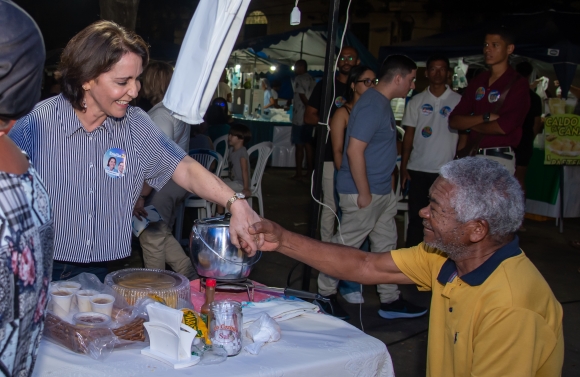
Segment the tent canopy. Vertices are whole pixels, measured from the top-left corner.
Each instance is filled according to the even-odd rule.
[[[241,66],[241,72],[251,72],[266,73],[270,72],[270,68],[275,64],[253,52],[252,50],[248,49],[240,49],[232,52],[228,60],[228,66],[232,67],[238,64]]]
[[[323,70],[327,37],[327,29],[323,26],[317,26],[315,27],[294,29],[288,32],[256,38],[241,42],[235,45],[235,50],[242,49],[251,49],[256,52],[261,52],[267,55],[269,59],[291,66],[299,59],[303,59],[307,61],[308,65],[308,70]],[[352,46],[359,52],[359,56],[362,64],[369,66],[373,70],[377,71],[379,66],[376,59],[348,29],[344,39],[344,45]],[[337,53],[344,28],[340,27],[338,32],[337,45]]]
[[[580,35],[575,28],[580,13],[562,12],[549,10],[530,14],[514,14],[501,17],[497,24],[502,25],[512,25],[515,36],[516,44],[515,54],[552,64],[555,72],[561,84],[563,95],[567,93],[574,77],[577,65],[580,64]],[[484,36],[491,24],[483,23],[464,30],[443,33],[391,46],[384,46],[380,48],[379,57],[381,61],[391,54],[404,54],[418,61],[424,61],[435,52],[444,54],[450,58],[462,57],[482,54],[482,45]]]

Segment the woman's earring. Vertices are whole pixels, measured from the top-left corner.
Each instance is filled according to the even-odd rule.
[[[82,106],[86,111],[87,106],[85,98],[84,100],[83,98]]]

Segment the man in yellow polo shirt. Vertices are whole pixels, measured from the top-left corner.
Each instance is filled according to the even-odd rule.
[[[449,162],[441,168],[440,176],[430,189],[430,204],[420,211],[424,226],[424,243],[412,248],[380,253],[366,253],[340,245],[320,242],[288,231],[266,219],[250,227],[250,234],[264,233],[265,243],[261,250],[275,250],[308,264],[322,272],[338,278],[370,285],[381,283],[416,284],[420,290],[429,290],[433,292],[430,315],[427,376],[521,376],[552,377],[561,375],[564,353],[562,322],[562,309],[543,277],[519,247],[516,233],[524,216],[524,197],[517,180],[499,163],[486,159],[466,158]]]

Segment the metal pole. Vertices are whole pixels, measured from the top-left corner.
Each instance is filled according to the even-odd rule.
[[[254,90],[256,79],[255,80],[256,73],[257,57],[258,56],[254,54],[254,66],[252,78],[252,85],[250,93],[250,98],[249,113],[252,114],[254,113],[253,106],[253,102]]]
[[[334,100],[332,97],[334,80],[334,66],[336,51],[336,40],[338,28],[339,10],[340,0],[334,0],[330,2],[326,51],[324,73],[325,71],[322,93],[324,93],[319,111],[319,118],[326,120],[330,111],[329,107]],[[321,193],[322,173],[324,162],[326,139],[328,131],[325,125],[316,125],[316,147],[314,155],[314,162],[313,193],[314,198],[320,201]],[[310,238],[317,238],[318,233],[319,215],[319,206],[313,199],[310,206],[309,233]],[[308,291],[310,286],[311,267],[304,264],[302,280],[302,289]]]
[[[304,36],[305,32],[302,33],[301,42],[300,57],[300,59],[303,59],[303,46]]]

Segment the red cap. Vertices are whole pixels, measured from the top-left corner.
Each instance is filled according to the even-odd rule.
[[[206,287],[216,287],[216,281],[217,280],[208,278],[207,280],[206,278]]]

